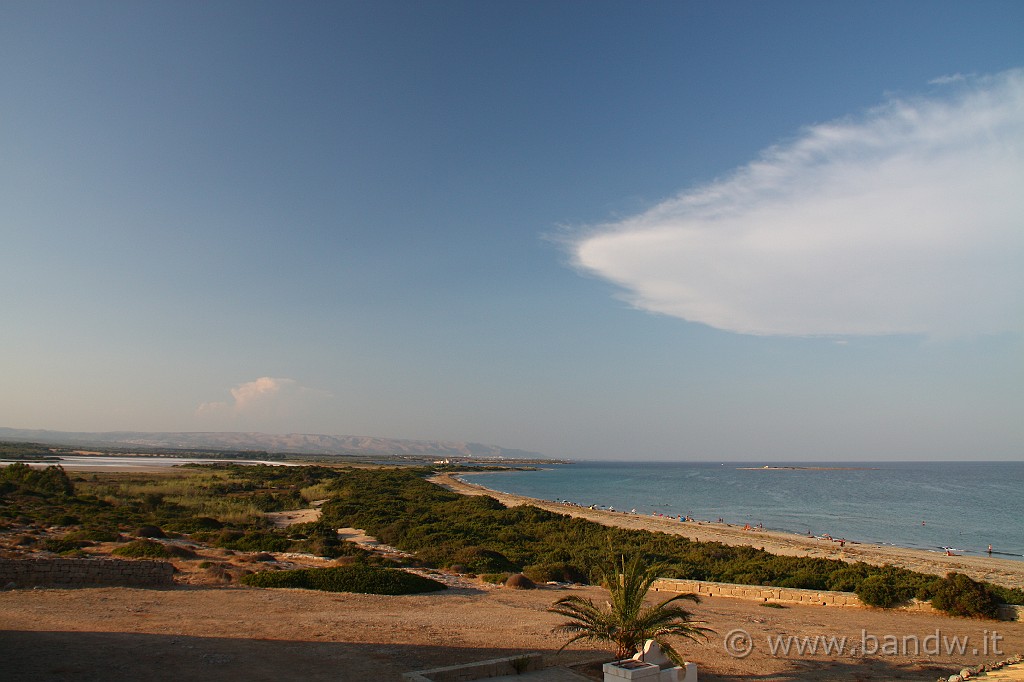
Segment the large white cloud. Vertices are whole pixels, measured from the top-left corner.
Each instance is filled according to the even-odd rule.
[[[915,333],[948,337],[1024,329],[1024,69],[985,78],[954,76],[936,81],[940,92],[927,97],[895,99],[858,117],[808,127],[793,141],[766,150],[761,157],[723,180],[687,191],[635,217],[591,229],[572,240],[571,247],[575,266],[621,285],[634,306],[735,332],[768,335],[869,335]]]

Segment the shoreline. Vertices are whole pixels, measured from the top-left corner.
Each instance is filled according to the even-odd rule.
[[[608,526],[680,535],[699,542],[717,542],[728,545],[757,547],[773,554],[843,560],[850,563],[859,561],[878,566],[887,564],[923,573],[942,576],[955,571],[973,578],[1008,587],[1024,588],[1024,562],[1003,558],[956,555],[948,556],[925,550],[870,543],[855,543],[848,541],[841,548],[838,542],[774,530],[745,529],[741,526],[712,522],[680,522],[673,518],[642,515],[581,507],[501,492],[458,478],[474,472],[461,472],[457,474],[440,474],[427,479],[454,492],[467,495],[488,495],[508,506],[532,505],[546,510],[592,521]]]
[[[773,466],[765,465],[758,467],[736,467],[737,470],[752,471],[874,471],[879,470],[879,467],[847,466],[843,467],[813,466]]]

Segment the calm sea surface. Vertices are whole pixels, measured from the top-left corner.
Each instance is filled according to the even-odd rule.
[[[799,533],[830,534],[834,537],[937,551],[950,547],[963,554],[985,554],[990,543],[995,555],[1024,560],[1024,462],[822,464],[817,466],[873,467],[854,470],[745,470],[743,463],[580,462],[533,471],[471,475],[467,480],[500,491],[549,500],[567,500],[587,506],[596,505],[644,514],[689,515],[696,519],[755,525],[761,522],[768,529]],[[793,466],[816,466],[803,462]]]

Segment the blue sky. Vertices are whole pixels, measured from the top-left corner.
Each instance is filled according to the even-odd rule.
[[[257,430],[476,441],[576,458],[718,460],[1021,459],[1024,443],[1024,191],[1024,7],[1021,3],[585,2],[80,3],[32,1],[0,6],[0,426],[69,430]]]

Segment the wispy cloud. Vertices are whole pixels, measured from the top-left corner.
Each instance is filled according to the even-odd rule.
[[[197,415],[211,417],[235,417],[252,420],[259,419],[273,419],[294,414],[312,402],[318,402],[331,396],[325,392],[301,386],[295,379],[285,378],[261,377],[229,389],[232,401],[202,403],[197,409]]]
[[[894,99],[857,117],[811,126],[790,142],[772,148],[725,179],[687,191],[635,217],[596,227],[576,237],[570,245],[575,266],[621,285],[631,303],[640,308],[736,332],[767,335],[872,335],[914,333],[942,336],[1024,330],[1024,69],[987,77],[947,77],[941,96]]]
[[[959,73],[940,76],[927,82],[931,85],[947,85],[966,81],[969,77]]]

